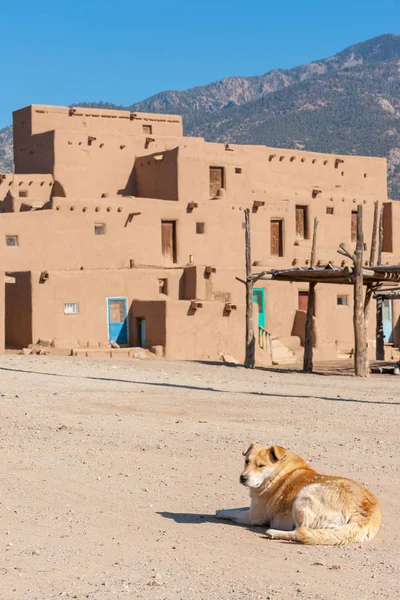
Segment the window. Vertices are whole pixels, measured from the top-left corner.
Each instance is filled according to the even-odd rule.
[[[242,168],[236,167],[235,170],[235,174],[241,174],[242,172]]]
[[[158,280],[159,286],[159,293],[167,295],[168,293],[168,279],[160,279]]]
[[[95,235],[105,235],[105,232],[106,228],[105,224],[95,224],[94,227],[94,231]]]
[[[357,211],[352,211],[351,216],[351,241],[353,242],[357,240]]]
[[[347,306],[348,304],[348,298],[347,296],[339,295],[337,297],[337,305],[340,306]]]
[[[210,196],[215,198],[218,194],[218,191],[225,188],[224,175],[224,167],[209,167],[209,174]]]
[[[296,206],[296,239],[303,240],[308,238],[308,206]]]
[[[205,223],[203,222],[197,222],[196,225],[196,234],[204,234],[205,230]]]
[[[79,303],[75,303],[67,302],[68,303],[64,303],[64,314],[79,314]]]
[[[326,207],[326,214],[333,215],[334,213],[334,208],[332,207]]]
[[[19,245],[18,240],[18,236],[16,235],[7,235],[5,236],[6,240],[6,246],[17,246]]]
[[[152,133],[152,125],[142,125],[142,130],[144,134],[148,134],[151,135]]]
[[[18,194],[20,198],[24,198],[28,196],[28,191],[26,190],[19,190],[19,194]]]
[[[271,256],[276,256],[283,257],[283,219],[272,219],[270,223],[270,252]]]

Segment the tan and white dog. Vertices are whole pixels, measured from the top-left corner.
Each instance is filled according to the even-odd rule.
[[[216,514],[219,518],[232,520],[242,524],[268,526],[266,533],[267,538],[298,542],[306,544],[343,545],[358,542],[364,542],[373,538],[379,530],[381,519],[381,511],[377,501],[373,494],[350,479],[320,474],[311,468],[304,460],[280,446],[265,447],[257,443],[253,443],[243,454],[245,458],[245,467],[240,477],[240,483],[250,488],[251,505],[249,509],[220,510]]]

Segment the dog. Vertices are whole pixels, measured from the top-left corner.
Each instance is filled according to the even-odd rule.
[[[251,505],[249,509],[220,510],[215,514],[218,518],[231,520],[241,524],[257,526],[267,525],[266,537],[270,539],[299,542],[304,544],[341,545],[364,542],[373,538],[378,532],[381,521],[381,512],[378,502],[371,492],[352,480],[340,477],[321,475],[301,458],[283,447],[275,445],[266,447],[253,442],[244,453],[245,459],[245,466],[239,482],[250,489]]]

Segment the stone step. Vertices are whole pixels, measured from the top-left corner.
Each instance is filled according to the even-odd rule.
[[[284,345],[279,338],[271,338],[271,343],[272,363],[276,365],[285,364],[293,364],[297,362],[297,358],[295,354]]]

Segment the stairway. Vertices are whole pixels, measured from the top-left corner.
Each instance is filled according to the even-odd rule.
[[[281,342],[279,338],[273,337],[271,335],[271,356],[273,365],[280,365],[293,364],[297,362],[296,355],[286,346]]]

